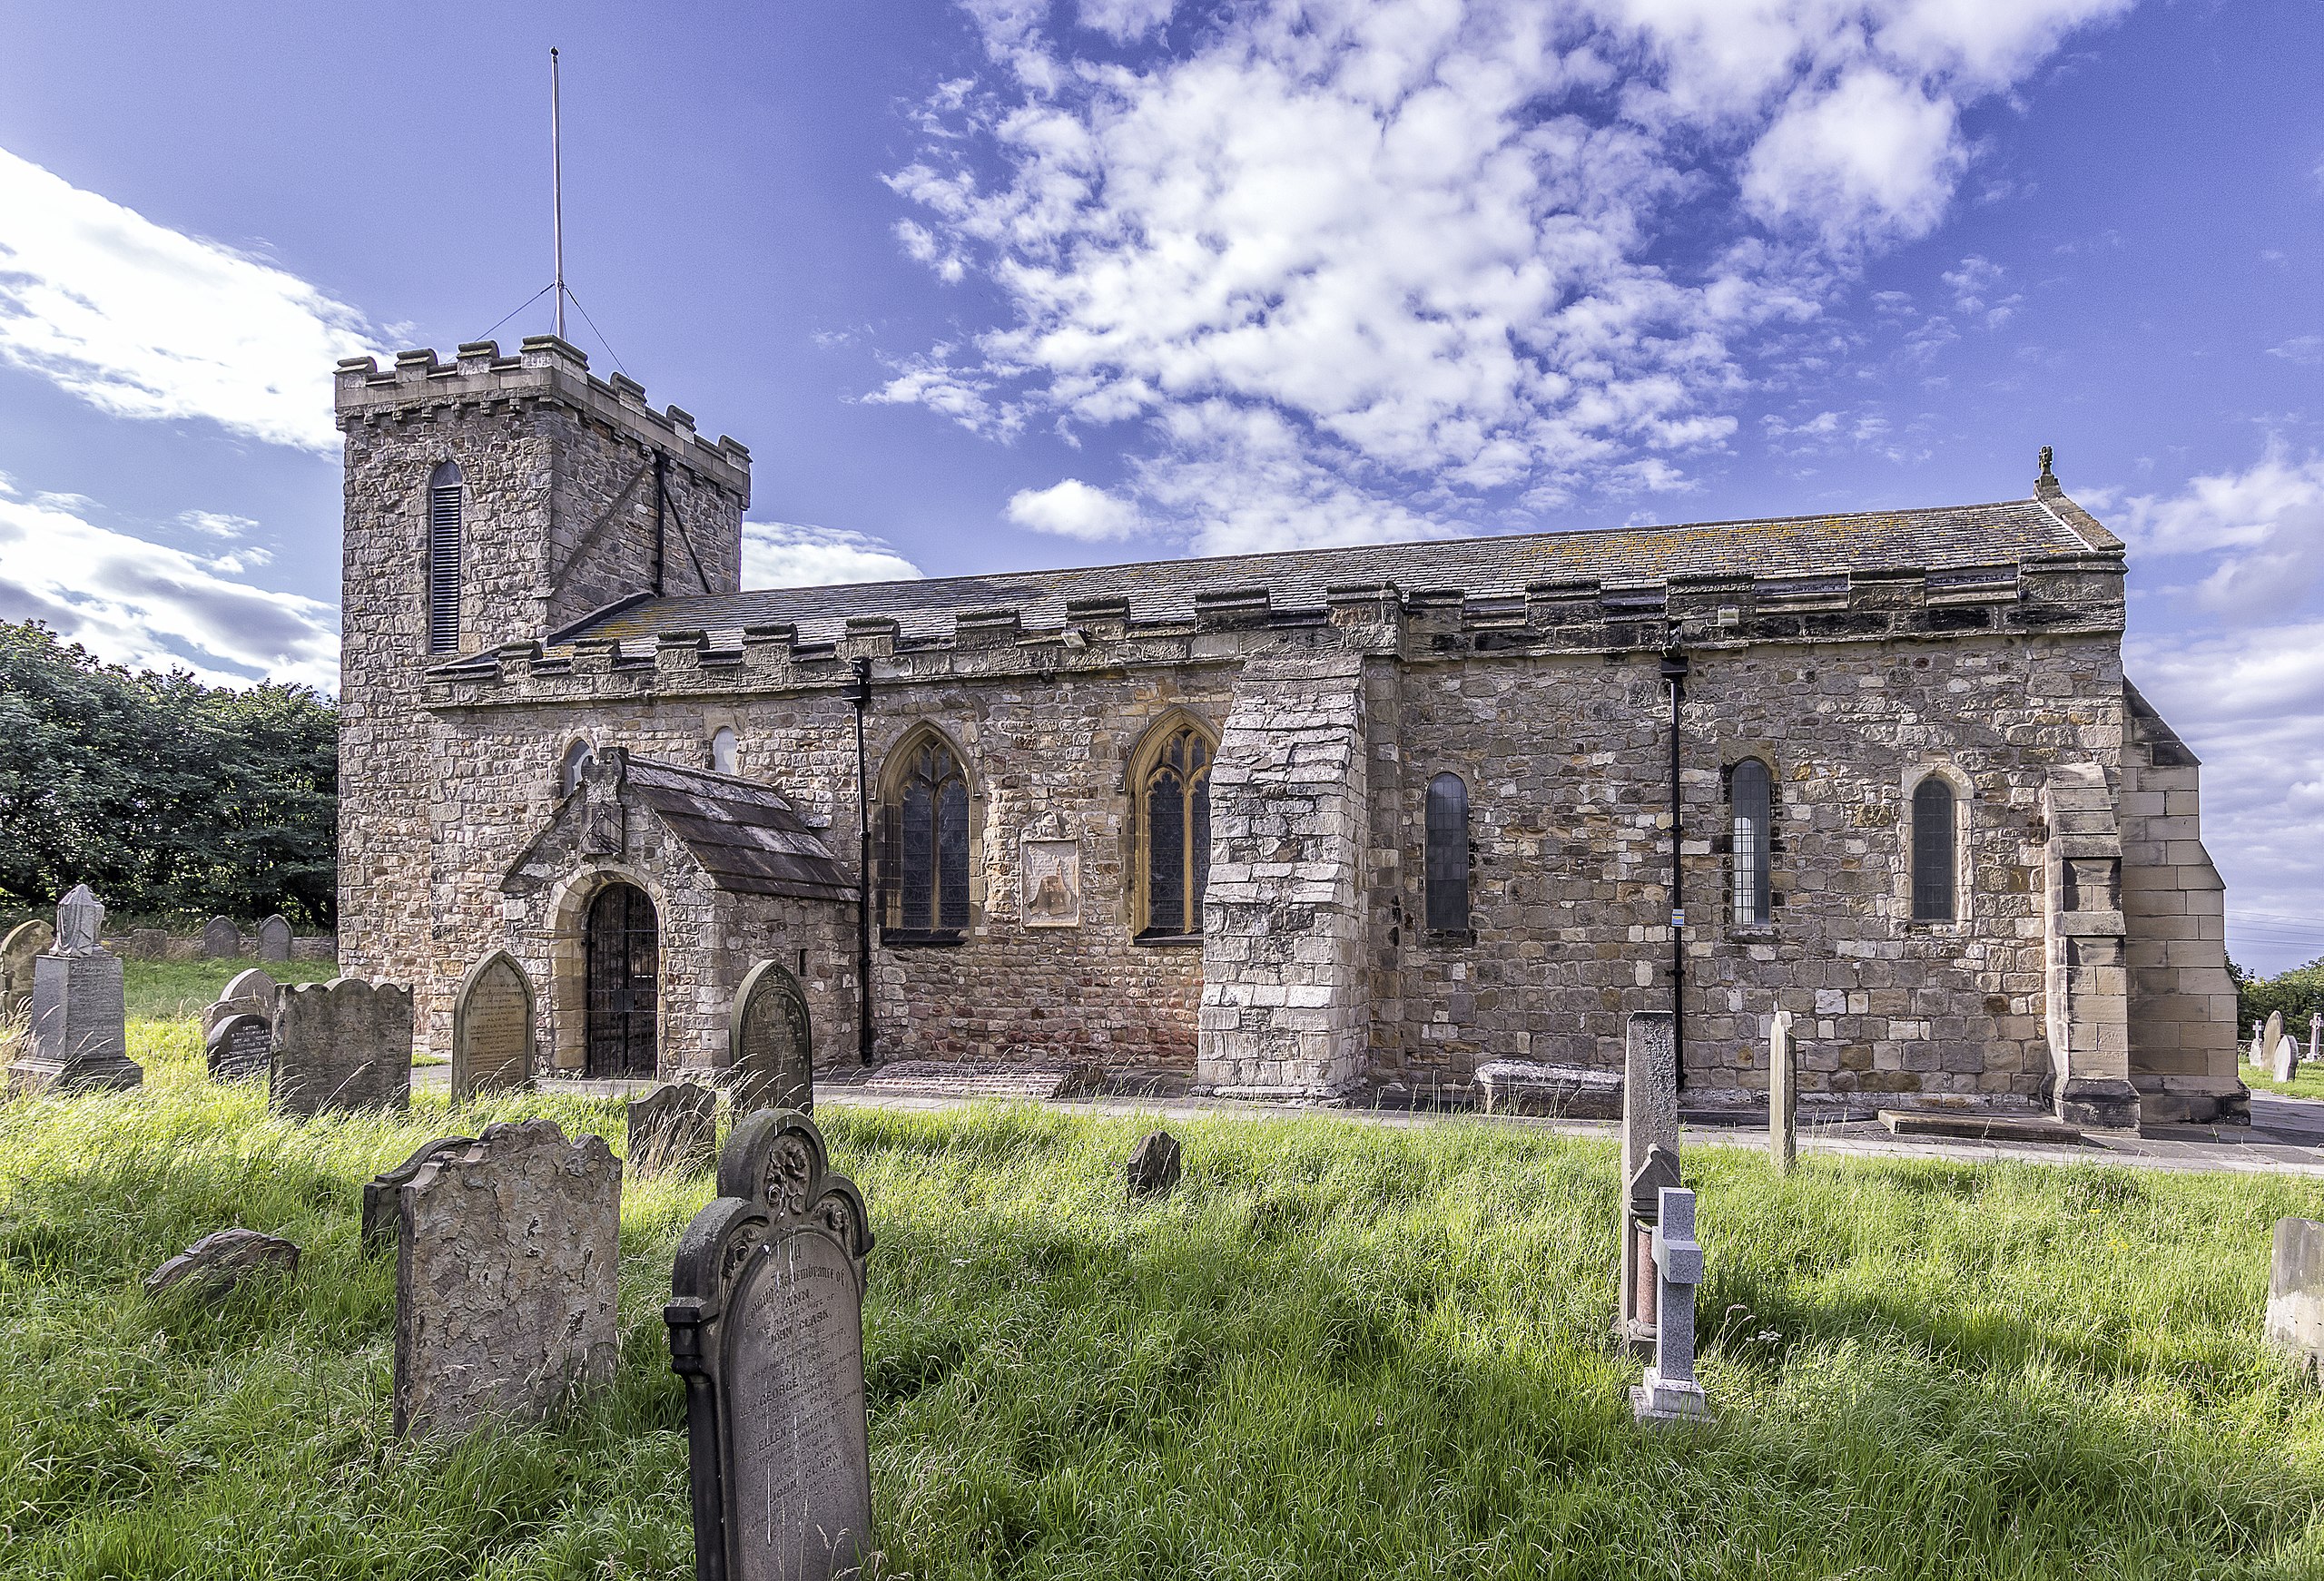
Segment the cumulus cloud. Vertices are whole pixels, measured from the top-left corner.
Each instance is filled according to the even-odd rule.
[[[781,588],[920,578],[921,571],[880,538],[848,531],[788,523],[745,523],[743,529],[742,579],[745,588]]]
[[[1751,334],[1817,316],[1869,250],[1935,226],[1974,157],[1958,127],[1965,106],[2023,81],[2073,28],[2122,10],[2129,0],[1594,0],[1556,8],[1502,0],[1278,0],[1204,13],[1197,27],[1139,0],[964,0],[993,68],[977,83],[947,83],[921,110],[925,143],[889,183],[914,206],[901,243],[946,280],[982,275],[1007,303],[1003,322],[900,365],[873,399],[921,404],[995,437],[1046,419],[1064,433],[1135,424],[1131,484],[1144,518],[1209,549],[1331,543],[1507,525],[1580,493],[1689,487],[1689,461],[1728,444]],[[1988,324],[2009,305],[1990,289],[1955,290]],[[1092,28],[1134,52],[1082,53]]]
[[[222,245],[181,234],[0,149],[0,357],[114,416],[145,419],[204,418],[247,437],[320,453],[335,453],[340,443],[331,417],[330,372],[338,358],[378,353],[376,332],[359,312],[286,270]]]
[[[1136,506],[1076,478],[1068,478],[1044,490],[1020,490],[1009,500],[1005,513],[1010,523],[1029,530],[1086,541],[1101,541],[1124,538],[1137,531],[1141,524]]]
[[[92,523],[84,513],[60,508],[53,496],[22,499],[0,494],[0,620],[44,620],[68,641],[77,642],[109,661],[161,671],[182,666],[213,684],[240,684],[268,677],[337,692],[339,644],[334,608],[319,601],[262,588],[238,578],[266,556],[247,548],[212,558],[151,542]]]
[[[2196,476],[2176,496],[2132,496],[2122,505],[2119,530],[2135,546],[2162,556],[2203,555],[2205,568],[2195,590],[2201,604],[2216,611],[2280,610],[2296,602],[2312,587],[2324,564],[2324,455],[2295,458],[2280,442],[2271,443],[2261,460],[2243,471]]]

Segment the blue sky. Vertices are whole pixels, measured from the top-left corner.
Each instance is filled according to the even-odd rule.
[[[2206,840],[2229,878],[2233,953],[2270,970],[2324,951],[2324,6],[2077,0],[1581,0],[1551,5],[1413,0],[1212,6],[1158,0],[922,0],[767,6],[62,7],[5,3],[0,19],[0,617],[41,616],[112,659],[333,684],[339,481],[327,377],[335,356],[478,338],[547,280],[546,48],[565,52],[568,272],[591,318],[572,338],[754,451],[749,579],[763,584],[1413,536],[1988,500],[2024,496],[2046,443],[2069,489],[2132,543],[2131,673],[2206,760]],[[544,299],[498,329],[504,343],[547,327]]]

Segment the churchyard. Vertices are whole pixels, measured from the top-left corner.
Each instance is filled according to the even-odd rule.
[[[1180,1576],[2282,1576],[2324,1573],[2324,1396],[2260,1343],[2272,1227],[2280,1216],[2324,1217],[2324,1185],[2310,1177],[1854,1160],[1807,1154],[1787,1176],[1751,1150],[1695,1147],[1683,1163],[1705,1260],[1697,1316],[1709,1424],[1642,1428],[1632,1417],[1641,1359],[1613,1340],[1617,1147],[1482,1120],[1392,1130],[1347,1118],[1175,1120],[1177,1183],[1150,1147],[1129,1191],[1124,1171],[1151,1124],[997,1105],[921,1115],[822,1104],[817,1118],[871,1212],[862,1356],[877,1573],[917,1577]],[[686,1404],[665,1319],[679,1237],[719,1187],[683,1145],[659,1171],[626,1170],[604,1242],[617,1245],[606,1348],[576,1362],[591,1382],[534,1425],[399,1436],[397,1231],[364,1248],[363,1185],[430,1141],[527,1119],[556,1122],[552,1156],[631,1152],[625,1105],[553,1093],[492,1095],[451,1112],[441,1088],[416,1088],[408,1111],[271,1112],[264,1080],[209,1081],[198,1021],[133,1019],[133,1090],[13,1101],[0,1132],[1,1573],[30,1576],[683,1576],[693,1573]],[[223,1296],[141,1287],[172,1253],[234,1224],[296,1244],[296,1271],[262,1268]]]

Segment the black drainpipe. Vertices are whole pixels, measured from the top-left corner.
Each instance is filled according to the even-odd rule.
[[[1669,686],[1669,813],[1670,827],[1670,864],[1669,884],[1671,916],[1671,995],[1675,1079],[1682,1089],[1684,1077],[1683,989],[1685,978],[1684,954],[1685,913],[1681,886],[1682,809],[1680,774],[1680,712],[1684,681],[1689,671],[1689,658],[1674,644],[1663,652],[1659,672]]]
[[[871,976],[872,834],[870,830],[865,741],[865,715],[870,695],[871,663],[869,658],[858,657],[852,662],[852,675],[843,695],[853,706],[859,832],[859,864],[857,948],[859,1062],[867,1066],[873,1063],[874,1039]]]

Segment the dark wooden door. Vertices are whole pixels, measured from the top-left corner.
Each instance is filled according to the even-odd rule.
[[[615,883],[600,891],[590,906],[586,928],[586,1074],[593,1077],[651,1076],[656,1073],[656,1026],[658,1001],[658,926],[651,898],[633,885]]]

